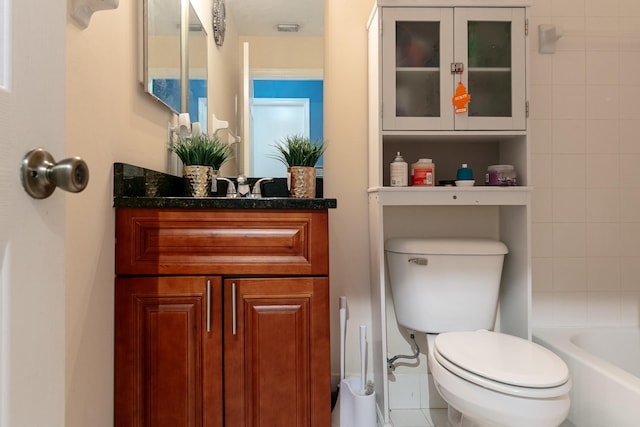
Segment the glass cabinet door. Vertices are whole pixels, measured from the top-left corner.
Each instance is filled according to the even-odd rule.
[[[524,130],[526,126],[525,61],[525,14],[523,8],[455,8],[455,25],[457,35],[462,32],[463,36],[455,38],[456,44],[454,50],[455,61],[464,63],[464,70],[461,74],[454,76],[454,86],[463,81],[471,98],[468,107],[468,113],[455,115],[455,128],[459,130]]]
[[[453,56],[452,34],[453,26],[453,9],[419,8],[384,8],[382,17],[383,45],[383,124],[383,129],[410,130],[419,130],[427,127],[437,129],[453,128],[453,124],[448,105],[444,100],[450,95],[450,63]]]

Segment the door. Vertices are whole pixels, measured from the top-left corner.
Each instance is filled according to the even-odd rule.
[[[253,98],[251,102],[251,119],[252,123],[251,140],[251,165],[249,169],[250,176],[261,177],[287,177],[286,166],[272,157],[277,153],[274,146],[286,136],[298,134],[309,138],[310,132],[309,99],[301,98]]]
[[[115,319],[116,323],[115,390],[115,422],[116,426],[191,427],[222,427],[222,293],[220,277],[169,277],[120,277],[116,278]]]
[[[19,165],[25,152],[42,144],[56,158],[63,158],[65,151],[65,83],[66,1],[0,0],[0,130],[0,313],[0,426],[5,427],[42,426],[61,427],[65,425],[65,300],[64,249],[65,195],[59,190],[45,200],[34,200],[22,190],[19,175]]]
[[[330,425],[330,365],[329,356],[328,278],[323,277],[224,279],[224,319],[225,426],[241,427],[280,426],[303,427],[326,427]]]

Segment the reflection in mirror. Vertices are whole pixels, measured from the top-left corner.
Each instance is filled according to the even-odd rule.
[[[199,122],[203,131],[207,132],[207,34],[193,6],[186,0],[144,0],[145,20],[143,24],[144,61],[143,66],[143,83],[146,91],[176,113],[189,112],[191,123]],[[181,34],[182,10],[186,13],[188,8],[188,30]],[[183,60],[182,37],[185,37],[186,47]]]
[[[181,0],[144,0],[145,16],[143,40],[144,46],[144,79],[143,83],[146,91],[166,105],[176,113],[180,112],[180,97],[181,55],[180,44]]]
[[[293,134],[302,134],[315,139],[323,139],[323,30],[324,0],[280,0],[276,2],[266,2],[262,0],[234,0],[227,3],[227,16],[237,29],[241,46],[247,46],[243,49],[242,106],[242,140],[241,144],[242,162],[238,170],[249,176],[268,176],[277,177],[286,176],[286,167],[270,158],[274,144],[285,136]],[[322,159],[317,166],[317,175],[322,176]],[[284,31],[277,30],[280,23]]]
[[[208,64],[207,55],[207,34],[192,5],[190,5],[189,12],[189,20],[188,49],[189,54],[188,69],[189,86],[188,99],[188,110],[192,124],[193,123],[199,122],[203,132],[207,133],[208,110],[207,103],[207,68]]]

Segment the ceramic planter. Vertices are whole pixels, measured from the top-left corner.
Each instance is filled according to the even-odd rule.
[[[192,165],[183,167],[183,176],[185,180],[187,190],[187,194],[193,197],[209,197],[214,171],[213,167],[207,166]]]
[[[316,190],[316,171],[315,167],[292,166],[287,169],[288,174],[289,196],[295,198],[315,198]]]

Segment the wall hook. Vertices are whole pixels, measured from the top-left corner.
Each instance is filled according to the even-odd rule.
[[[561,28],[553,24],[541,24],[538,26],[539,44],[539,53],[548,54],[555,53],[556,47],[556,42],[562,37],[563,33]]]

